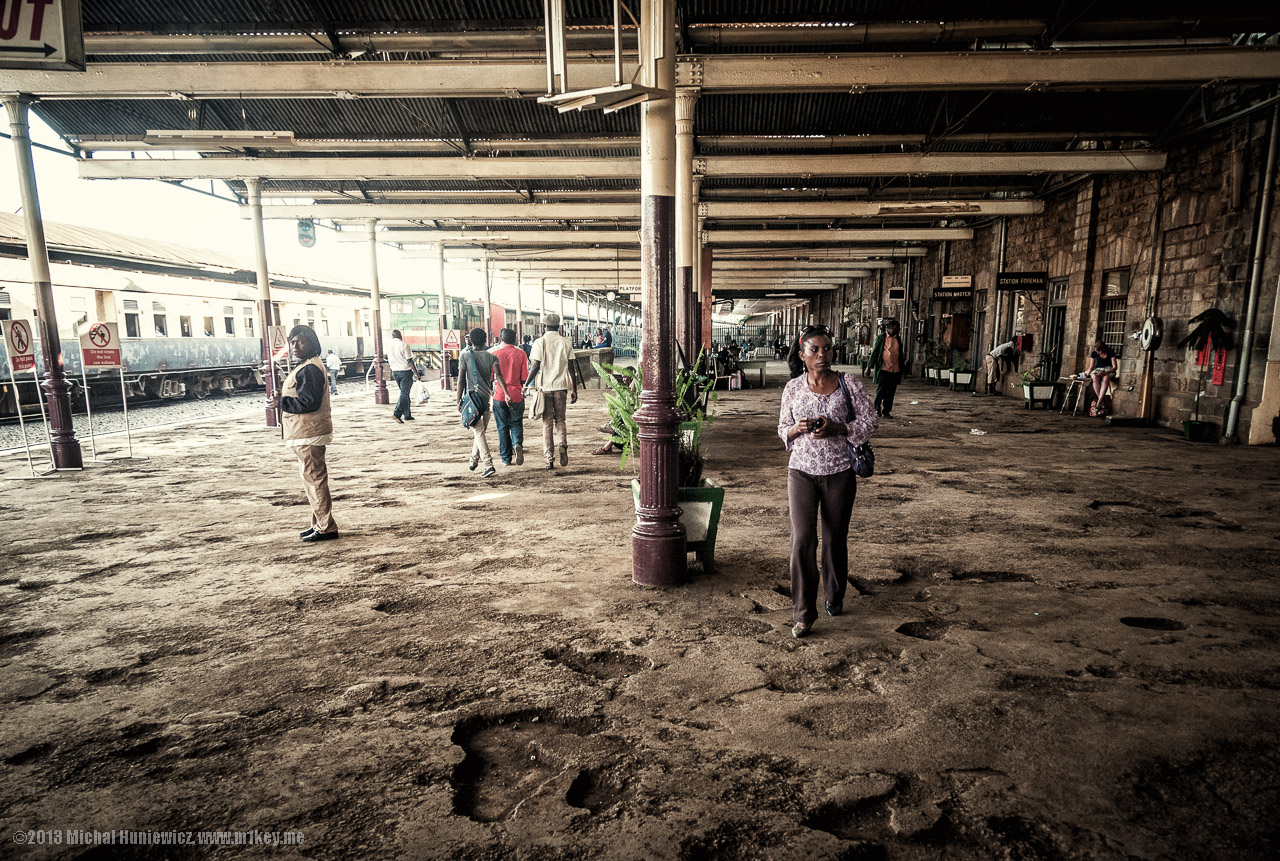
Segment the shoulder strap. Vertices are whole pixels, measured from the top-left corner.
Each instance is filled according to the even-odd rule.
[[[844,373],[838,373],[838,382],[845,399],[847,408],[847,418],[850,423],[854,418],[854,412],[850,393],[848,390]]]
[[[470,372],[468,376],[468,393],[472,392],[476,389],[478,378],[478,370],[475,359],[475,355],[473,350],[468,350],[465,354],[470,361]]]

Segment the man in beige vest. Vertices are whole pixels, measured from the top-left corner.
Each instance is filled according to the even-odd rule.
[[[317,334],[310,326],[298,325],[290,331],[288,339],[289,348],[298,365],[286,378],[276,399],[276,405],[280,411],[285,444],[293,450],[300,462],[302,479],[312,510],[311,527],[301,533],[301,540],[307,543],[337,539],[340,535],[331,513],[331,498],[327,480],[326,447],[332,440],[331,405],[324,364],[320,358],[321,348]]]
[[[560,466],[568,465],[566,411],[567,404],[577,402],[577,379],[573,371],[576,362],[573,345],[569,340],[560,334],[561,318],[552,312],[543,317],[544,335],[534,342],[531,352],[528,380],[532,382],[538,374],[542,374],[539,385],[544,397],[543,430],[545,469],[554,470],[555,456],[558,450]]]

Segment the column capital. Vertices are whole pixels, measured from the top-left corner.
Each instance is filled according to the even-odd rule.
[[[676,87],[676,128],[677,134],[693,134],[693,123],[696,104],[700,96],[701,88],[693,87]]]

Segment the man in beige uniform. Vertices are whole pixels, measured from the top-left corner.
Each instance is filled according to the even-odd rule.
[[[327,479],[326,446],[333,440],[330,398],[318,337],[312,327],[300,325],[290,331],[288,341],[290,350],[299,365],[287,376],[275,401],[281,413],[284,440],[299,459],[304,487],[312,509],[311,527],[301,533],[301,540],[307,543],[337,539],[339,534],[331,513],[331,498]]]
[[[529,381],[532,382],[540,372],[539,386],[544,396],[543,431],[545,466],[549,471],[554,469],[557,450],[561,467],[568,464],[566,412],[567,403],[577,403],[577,381],[572,369],[576,362],[572,343],[559,332],[561,321],[557,314],[551,313],[543,317],[544,335],[534,342],[530,356]]]

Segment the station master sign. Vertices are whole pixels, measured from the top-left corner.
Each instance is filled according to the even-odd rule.
[[[0,68],[59,70],[83,71],[85,67],[80,0],[0,0]]]

